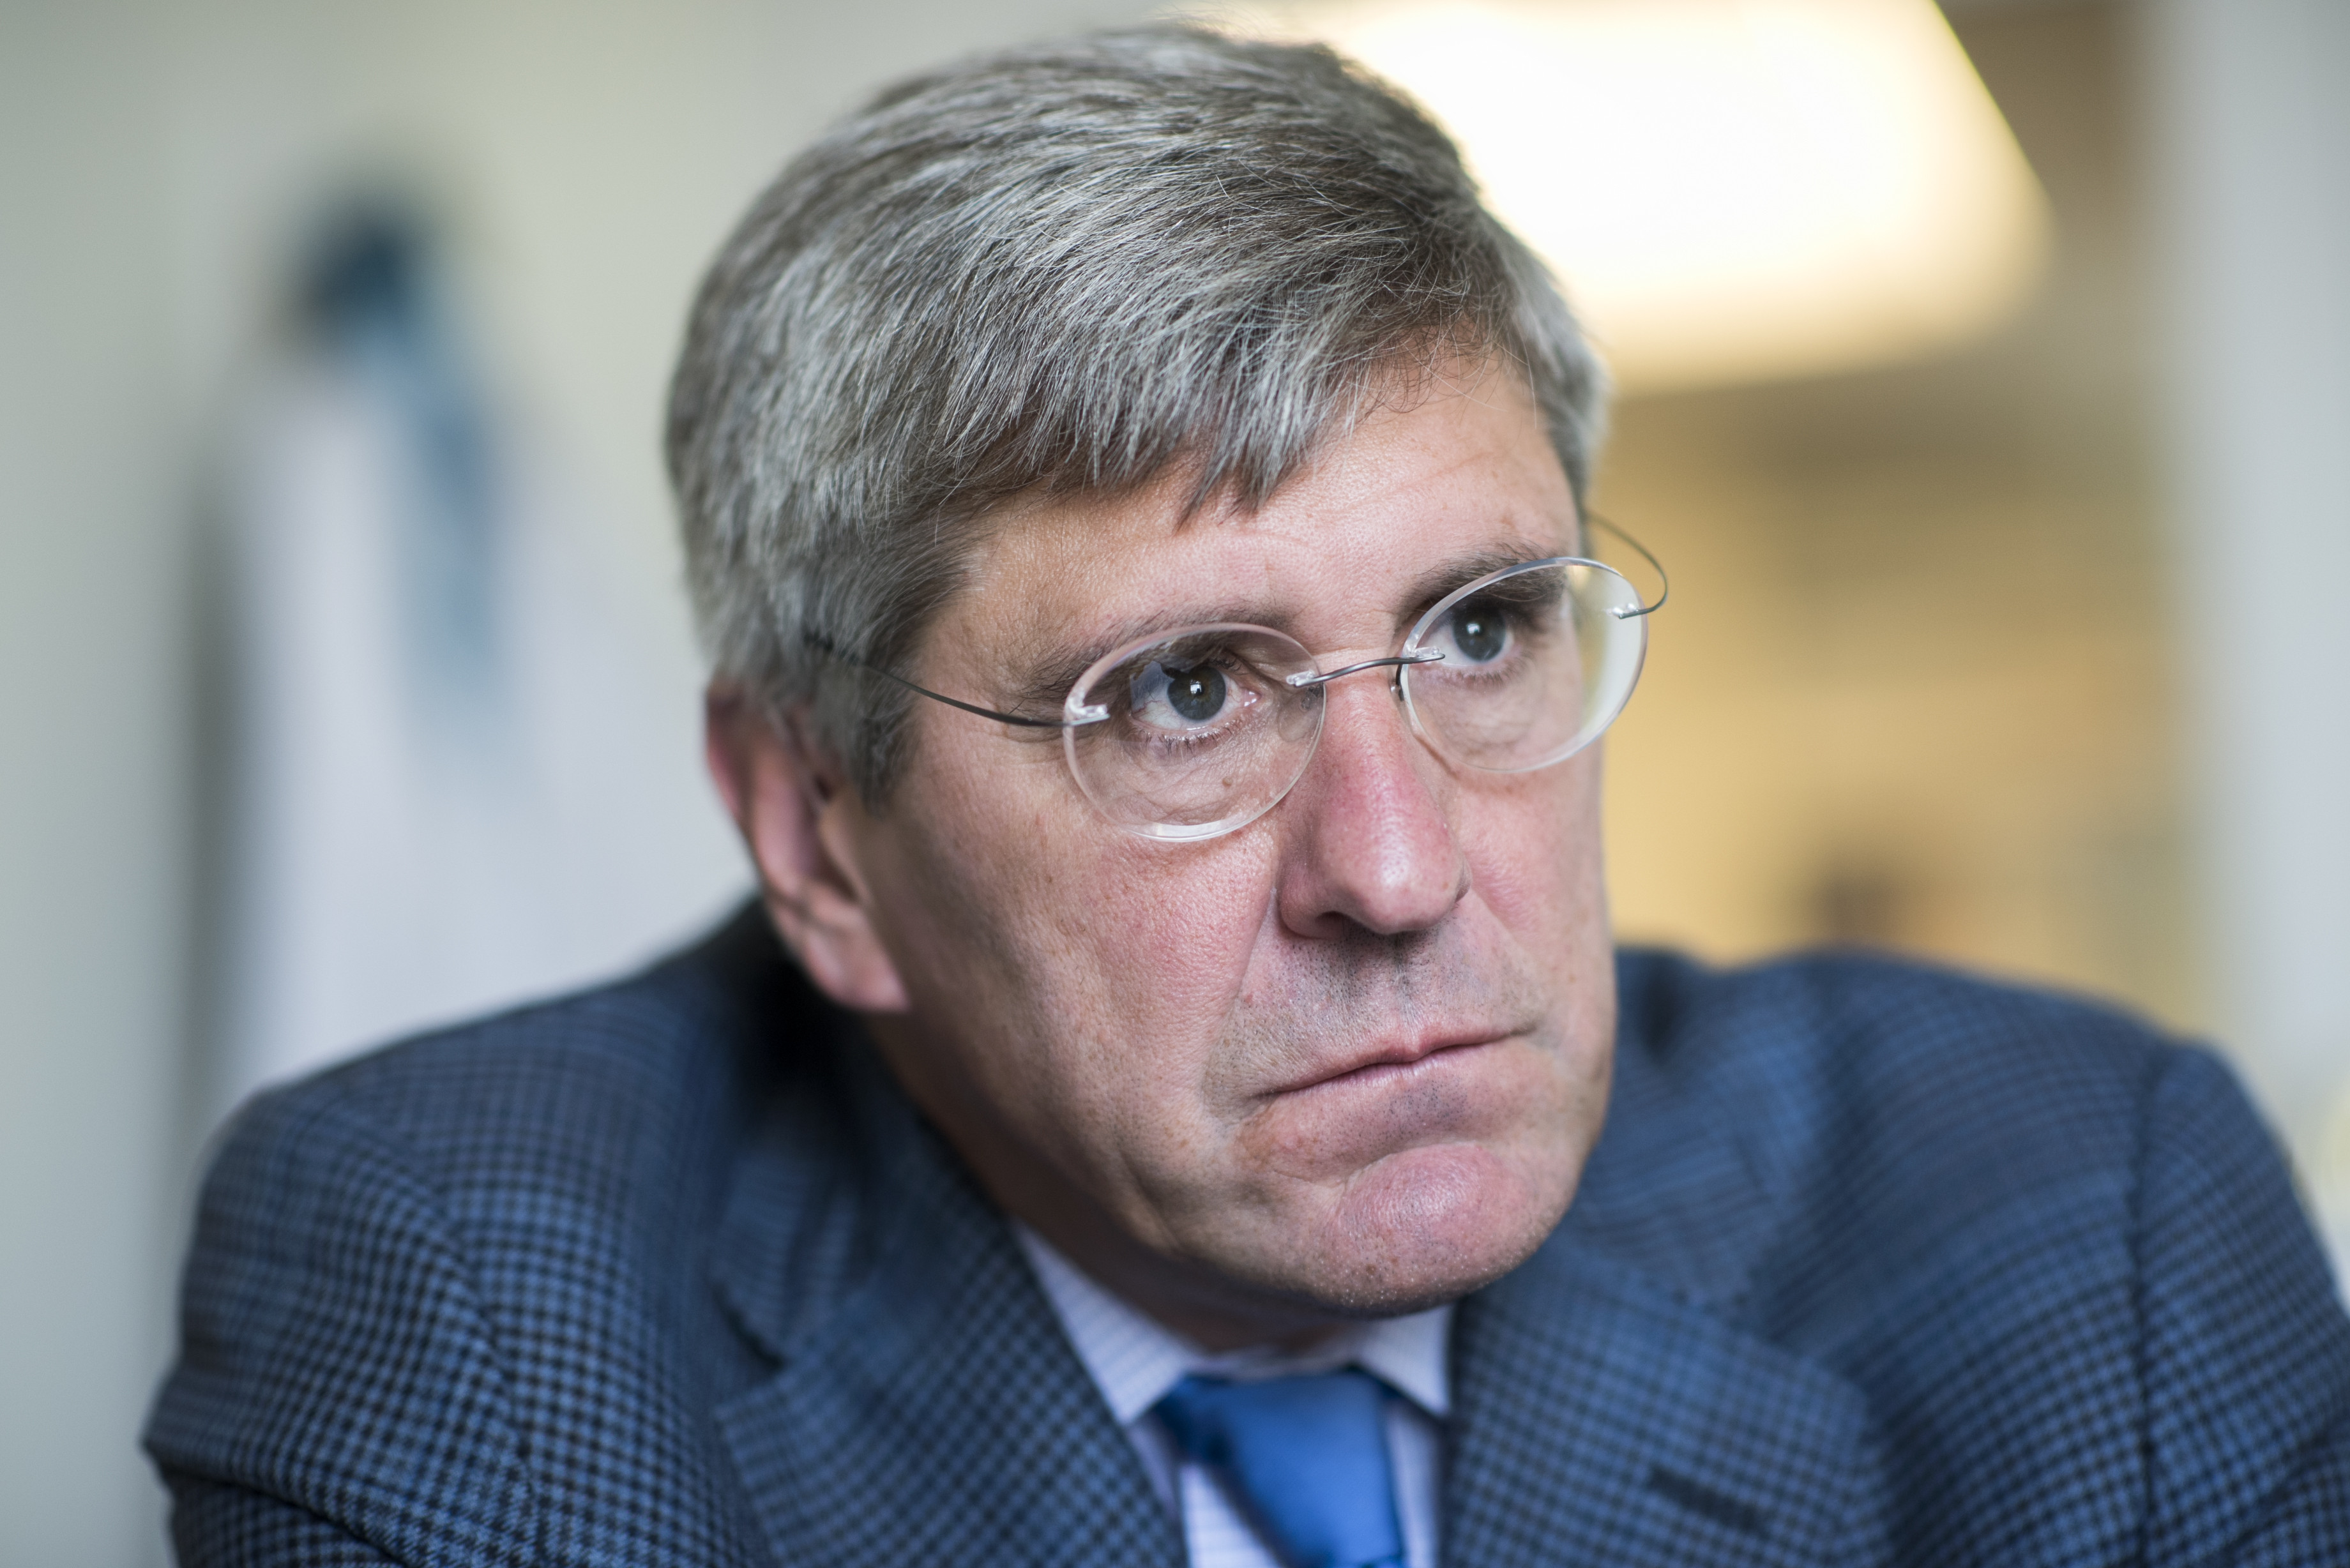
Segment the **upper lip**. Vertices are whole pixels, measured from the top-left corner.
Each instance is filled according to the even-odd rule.
[[[1451,1029],[1430,1032],[1410,1040],[1388,1043],[1336,1055],[1273,1090],[1275,1095],[1291,1093],[1321,1085],[1372,1067],[1413,1064],[1447,1050],[1492,1043],[1507,1037],[1513,1032],[1505,1029]]]

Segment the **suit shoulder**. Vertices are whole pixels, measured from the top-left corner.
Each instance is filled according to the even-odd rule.
[[[530,1167],[541,1180],[568,1167],[606,1170],[647,1146],[727,1144],[717,1123],[746,1116],[831,1039],[842,1018],[800,978],[751,909],[702,942],[631,977],[406,1039],[255,1098],[229,1126],[222,1162],[242,1148],[292,1139],[368,1138],[398,1147],[417,1168],[461,1180],[490,1158],[510,1172]]]
[[[251,1101],[224,1132],[205,1179],[188,1274],[191,1309],[213,1287],[273,1277],[316,1248],[440,1258],[480,1281],[484,1308],[495,1317],[569,1301],[561,1282],[589,1277],[639,1283],[648,1303],[685,1299],[721,1225],[740,1162],[777,1121],[821,1129],[835,1101],[834,1045],[847,1021],[806,984],[754,912],[702,944],[628,980],[397,1044]],[[802,1137],[804,1161],[837,1158],[832,1144]]]
[[[749,1134],[816,1056],[830,1020],[757,929],[733,929],[633,980],[406,1042],[254,1101],[233,1124],[207,1179],[182,1295],[182,1351],[151,1414],[147,1446],[174,1482],[216,1481],[288,1504],[401,1561],[469,1560],[452,1542],[494,1542],[484,1561],[536,1561],[530,1541],[581,1521],[650,1542],[685,1526],[715,1542],[733,1527],[702,1411],[712,1390],[737,1386],[761,1368],[729,1326],[704,1278],[730,1174]],[[610,1455],[641,1452],[659,1473],[639,1491],[600,1491]]]
[[[2037,1150],[2064,1159],[2127,1160],[2157,1082],[2185,1059],[2205,1057],[2118,1008],[2075,995],[1979,977],[1929,964],[1870,953],[1817,952],[1740,968],[1712,969],[1669,952],[1634,950],[1621,960],[1624,1048],[1666,1081],[1689,1092],[1727,1081],[1790,1137],[1893,1139],[1911,1168]]]
[[[2207,1054],[2168,1040],[2127,1013],[2089,1001],[1888,958],[1824,952],[1736,969],[1712,969],[1669,953],[1626,954],[1616,1100],[1595,1168],[1604,1197],[1596,1215],[1629,1237],[1665,1228],[1653,1215],[1667,1208],[1674,1229],[1708,1234],[1702,1269],[1680,1268],[1743,1300],[1759,1321],[1825,1332],[1848,1311],[1866,1313],[1955,1269],[1964,1275],[1992,1251],[2064,1226],[2112,1241],[2124,1272],[2138,1182],[2167,1079],[2226,1072]]]
[[[1715,1287],[1711,1299],[1741,1327],[1825,1366],[1862,1392],[1882,1436],[1899,1558],[2014,1561],[2131,1555],[2205,1562],[2265,1530],[2310,1542],[2342,1527],[2310,1511],[2350,1467],[2350,1334],[2272,1141],[2220,1061],[2109,1006],[1895,961],[1831,954],[1719,972],[1667,954],[1627,956],[1624,1070],[1652,1154],[1617,1177],[1621,1212],[1637,1215],[1642,1195],[1674,1194],[1677,1230],[1708,1236],[1709,1251],[1615,1218],[1615,1231]]]

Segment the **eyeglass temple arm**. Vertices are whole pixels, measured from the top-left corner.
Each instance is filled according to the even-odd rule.
[[[843,662],[879,675],[919,694],[957,709],[1001,722],[1018,727],[1057,730],[1073,727],[1070,721],[1043,719],[1010,714],[982,707],[925,688],[885,668],[843,652],[827,639],[810,632],[803,638],[806,644]]]
[[[1660,584],[1660,592],[1654,601],[1636,607],[1612,611],[1619,618],[1637,618],[1650,615],[1662,607],[1669,598],[1670,590],[1669,577],[1654,554],[1625,530],[1597,514],[1586,514],[1586,523],[1602,529],[1637,552],[1655,572]]]

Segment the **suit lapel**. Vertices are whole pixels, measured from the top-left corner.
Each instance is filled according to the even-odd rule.
[[[1885,1494],[1865,1396],[1828,1368],[1737,1327],[1755,1268],[1795,1199],[1791,1161],[1823,1096],[1773,1080],[1763,1068],[1776,1055],[1749,1049],[1745,1020],[1661,1020],[1635,971],[1627,983],[1608,1124],[1565,1222],[1522,1269],[1462,1303],[1453,1329],[1454,1410],[1449,1431],[1444,1555],[1456,1563],[1797,1564],[1880,1559]]]
[[[795,1564],[1180,1564],[1181,1541],[1134,1451],[1067,1342],[1003,1221],[953,1158],[892,1091],[868,1085],[863,1108],[879,1113],[864,1147],[879,1152],[873,1183],[807,1233],[863,1236],[868,1259],[774,1291],[739,1276],[721,1287],[785,1363],[779,1374],[720,1407],[717,1418],[776,1559]],[[846,1287],[819,1312],[808,1309],[808,1286],[828,1278]],[[782,1178],[753,1172],[744,1191],[774,1190]],[[762,1302],[744,1302],[746,1288],[770,1290]],[[816,1247],[816,1254],[844,1256],[844,1246]],[[769,1231],[769,1250],[790,1245]]]
[[[1463,1303],[1456,1318],[1454,1411],[1450,1429],[1443,1548],[1447,1561],[1463,1564],[1807,1564],[1871,1559],[1882,1494],[1859,1391],[1818,1366],[1731,1328],[1673,1291],[1563,1233],[1516,1273]]]

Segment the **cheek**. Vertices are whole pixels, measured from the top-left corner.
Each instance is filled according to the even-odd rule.
[[[1118,1017],[1223,1009],[1270,901],[1271,871],[1258,836],[1245,833],[1196,846],[1145,841],[1108,826],[1077,793],[1057,746],[1022,747],[1013,767],[947,769],[922,807],[941,872],[957,883],[955,922],[983,922],[997,933],[991,949],[1022,975],[1024,986],[1051,994],[1055,1004],[1097,1012],[1105,1000],[1118,1002]]]
[[[1089,961],[1085,966],[1103,1002],[1141,1038],[1185,1040],[1202,1049],[1233,1009],[1253,949],[1271,913],[1273,878],[1268,858],[1249,843],[1222,840],[1201,846],[1166,846],[1125,839],[1088,868],[1082,897],[1073,906],[1038,914],[1061,925],[1070,943],[1082,945]]]
[[[1606,906],[1600,852],[1597,750],[1593,748],[1556,768],[1511,778],[1482,782],[1463,818],[1462,835],[1475,893],[1501,925],[1555,973],[1583,967],[1592,944],[1607,945]]]
[[[1244,833],[1195,846],[1149,843],[1109,829],[1069,787],[1056,753],[982,780],[946,774],[907,794],[895,826],[903,846],[890,875],[891,940],[920,1015],[958,1038],[954,1049],[999,1116],[1044,1147],[1085,1146],[1084,1164],[1127,1163],[1128,1155],[1102,1146],[1192,1138],[1202,1112],[1202,1085],[1233,1009],[1271,900],[1272,870],[1260,836]]]
[[[1061,1126],[1054,1135],[1087,1143],[1086,1164],[1120,1169],[1151,1190],[1186,1184],[1181,1173],[1221,1141],[1224,1117],[1213,1098],[1213,1085],[1271,903],[1271,872],[1262,855],[1229,839],[1189,847],[1121,839],[1063,889],[1073,897],[1033,909],[1031,918],[1055,929],[1055,950],[1038,975],[1038,1034],[1058,1056]]]

